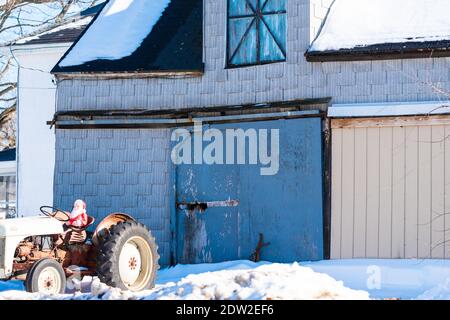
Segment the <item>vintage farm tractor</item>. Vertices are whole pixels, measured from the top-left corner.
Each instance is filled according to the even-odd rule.
[[[155,240],[148,229],[128,215],[121,213],[113,213],[100,222],[93,233],[86,230],[95,222],[92,217],[88,217],[88,224],[81,228],[69,226],[65,223],[69,220],[69,213],[56,208],[45,206],[40,208],[43,216],[9,219],[0,219],[0,280],[25,280],[25,287],[28,292],[38,292],[50,294],[64,293],[66,288],[66,281],[68,277],[75,276],[97,275],[102,282],[113,287],[133,291],[139,291],[154,287],[159,257]]]

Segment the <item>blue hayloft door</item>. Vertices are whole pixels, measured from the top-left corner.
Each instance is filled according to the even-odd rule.
[[[240,159],[240,164],[226,164],[230,149],[224,146],[222,151],[224,164],[205,164],[187,164],[175,165],[173,174],[175,194],[173,220],[175,239],[174,247],[176,263],[200,263],[255,258],[261,234],[265,243],[270,243],[259,250],[259,260],[286,262],[323,259],[323,177],[322,154],[322,132],[321,119],[317,117],[296,119],[226,124],[204,125],[202,132],[213,128],[216,138],[220,131],[225,141],[227,129],[233,130],[238,129],[249,134],[246,141],[254,137],[248,129],[256,131],[260,142],[264,140],[264,130],[268,133],[267,140],[268,154],[276,149],[271,145],[272,129],[277,129],[279,133],[279,156],[278,171],[271,175],[261,175],[261,168],[266,167],[259,162],[255,165],[247,144],[245,159]],[[251,151],[260,153],[260,145]],[[191,146],[196,145],[192,136]],[[203,142],[204,149],[209,142]],[[238,149],[237,142],[234,151]],[[214,140],[209,136],[208,141]],[[192,152],[193,162],[195,157]]]

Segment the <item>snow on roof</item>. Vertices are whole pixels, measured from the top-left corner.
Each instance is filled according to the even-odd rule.
[[[131,55],[140,45],[144,39],[148,36],[166,8],[169,4],[171,0],[111,0],[104,8],[98,17],[78,42],[71,50],[68,54],[59,64],[60,67],[74,66],[81,65],[87,62],[100,59],[109,60],[117,60]]]
[[[450,114],[450,101],[431,101],[429,102],[406,102],[402,103],[394,102],[390,103],[346,104],[335,104],[328,109],[328,117],[333,118],[373,117],[397,116],[420,115],[425,115]]]
[[[21,39],[15,42],[16,45],[31,44],[38,43],[56,42],[60,43],[65,42],[73,42],[79,35],[86,26],[92,21],[93,17],[92,16],[88,16],[78,19],[72,20],[64,24],[50,29],[45,31],[41,31],[35,35]]]
[[[349,49],[377,44],[394,43],[421,42],[450,40],[450,21],[449,17],[450,5],[450,0],[335,0],[319,35],[308,51],[335,51],[343,49]]]

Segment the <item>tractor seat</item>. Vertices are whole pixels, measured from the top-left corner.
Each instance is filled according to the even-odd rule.
[[[87,238],[87,234],[86,229],[90,226],[95,222],[95,218],[88,216],[88,221],[87,225],[83,227],[67,226],[67,228],[68,232],[66,233],[64,242],[70,244],[83,244],[86,242]]]
[[[88,218],[86,226],[80,227],[70,226],[69,224],[68,228],[74,231],[79,232],[85,231],[85,230],[95,222],[95,218],[88,216]]]

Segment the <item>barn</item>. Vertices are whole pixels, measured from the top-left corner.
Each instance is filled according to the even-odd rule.
[[[445,236],[448,183],[447,112],[450,88],[450,41],[446,1],[400,1],[394,5],[387,1],[265,0],[153,0],[151,6],[144,0],[125,1],[110,0],[52,71],[57,80],[57,109],[51,124],[56,128],[55,207],[70,207],[75,197],[83,197],[88,204],[88,212],[97,217],[119,211],[129,213],[152,229],[160,246],[162,264],[213,262],[240,259],[267,260],[281,262],[350,258],[446,257],[448,249]]]

